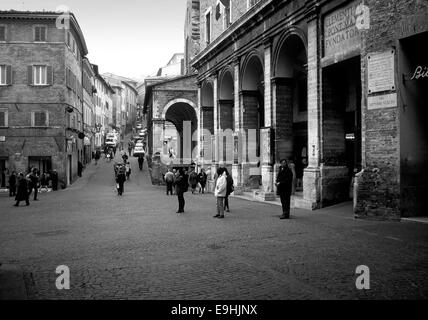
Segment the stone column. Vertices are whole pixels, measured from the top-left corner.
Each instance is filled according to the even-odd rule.
[[[265,67],[264,72],[264,110],[265,128],[262,128],[260,133],[261,149],[261,160],[262,189],[259,195],[263,200],[275,200],[275,195],[273,187],[273,177],[272,146],[272,138],[273,134],[272,129],[272,125],[273,121],[272,116],[272,97],[271,82],[272,76],[271,63],[272,47],[271,40],[267,39],[264,44],[264,63]]]
[[[318,13],[315,11],[310,14],[308,21],[308,111],[308,167],[304,170],[303,185],[304,192],[303,196],[305,205],[308,209],[314,209],[320,206],[321,193],[320,182],[320,133],[321,105],[319,88],[320,78],[320,58],[318,55],[321,51],[319,47],[321,34],[319,24]]]
[[[242,187],[241,164],[242,156],[240,146],[242,146],[242,141],[240,141],[240,136],[242,125],[241,114],[242,106],[240,96],[240,70],[239,59],[237,58],[233,61],[234,67],[234,126],[235,130],[234,145],[234,163],[232,166],[232,176],[234,180],[235,184],[235,195],[242,194]]]
[[[163,143],[164,139],[164,133],[165,119],[153,119],[152,123],[153,141],[153,157],[151,177],[152,179],[152,183],[157,184],[161,184],[163,180],[162,178],[163,172],[163,167],[167,166],[169,161],[168,152],[165,156]]]

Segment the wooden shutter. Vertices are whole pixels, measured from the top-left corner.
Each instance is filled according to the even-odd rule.
[[[33,66],[28,66],[27,69],[27,79],[28,85],[33,85]]]
[[[12,83],[12,69],[10,65],[7,65],[6,68],[6,83],[7,85],[11,85]]]
[[[35,41],[40,41],[40,27],[35,27]]]
[[[51,66],[47,66],[47,84],[49,85],[53,85],[53,67]]]

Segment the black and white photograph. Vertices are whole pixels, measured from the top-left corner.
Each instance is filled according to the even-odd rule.
[[[428,300],[428,0],[124,0],[120,1],[82,0],[0,0],[0,301],[130,300],[163,302],[155,319],[270,319],[265,301],[285,309],[289,300]]]

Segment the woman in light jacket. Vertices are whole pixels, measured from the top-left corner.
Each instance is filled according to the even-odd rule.
[[[213,217],[218,218],[224,218],[224,200],[226,196],[227,186],[226,173],[224,168],[219,168],[217,171],[218,178],[217,178],[215,190],[214,194],[217,199],[217,214]]]

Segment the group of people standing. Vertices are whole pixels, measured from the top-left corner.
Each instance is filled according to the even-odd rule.
[[[15,171],[10,175],[9,180],[9,192],[10,197],[15,197],[16,202],[14,206],[18,207],[21,201],[25,201],[26,205],[29,206],[29,200],[32,193],[34,194],[33,199],[34,201],[38,201],[38,194],[40,188],[47,188],[50,181],[53,190],[57,190],[58,182],[58,174],[54,171],[50,174],[44,173],[40,174],[40,171],[36,168],[32,168],[29,173],[25,176],[23,172],[16,173]]]
[[[127,155],[125,151],[122,151],[122,158],[123,162],[115,164],[114,168],[115,174],[115,178],[117,185],[116,184],[118,195],[122,196],[124,192],[124,183],[128,180],[130,180],[130,177],[132,170],[128,155]]]
[[[178,200],[178,208],[177,213],[183,213],[185,204],[184,194],[191,188],[193,195],[199,183],[199,193],[204,192],[207,181],[207,175],[203,168],[199,174],[193,169],[189,173],[183,168],[169,170],[164,177],[166,184],[166,195],[174,195],[174,187]],[[226,168],[218,168],[214,178],[214,195],[216,198],[216,207],[217,211],[213,218],[225,218],[224,212],[230,212],[229,201],[229,197],[234,191],[234,181],[231,175]],[[276,179],[277,194],[280,198],[282,206],[282,214],[279,219],[289,219],[290,215],[290,206],[291,196],[294,190],[293,183],[295,179],[295,175],[289,165],[286,159],[281,159],[280,165]]]

